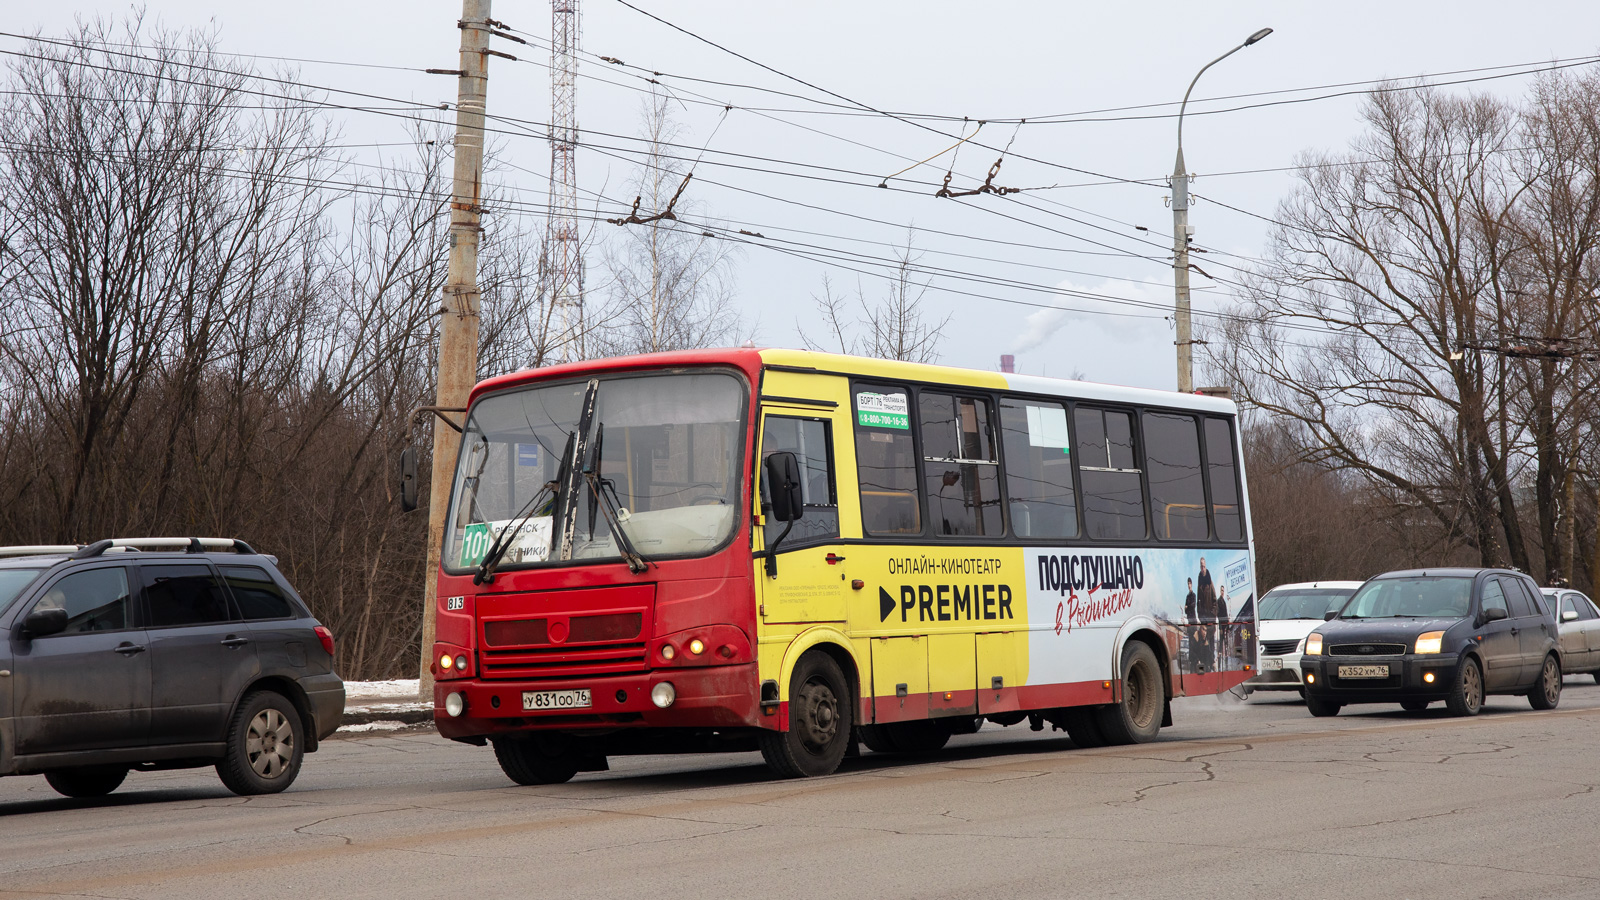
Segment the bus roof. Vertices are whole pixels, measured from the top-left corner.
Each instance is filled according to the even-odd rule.
[[[1054,378],[782,348],[718,348],[603,358],[534,369],[524,369],[483,380],[472,390],[473,401],[484,393],[534,381],[601,372],[649,368],[732,365],[755,377],[763,366],[777,366],[862,377],[944,384],[1129,404],[1187,408],[1229,415],[1236,413],[1236,403],[1224,398]]]

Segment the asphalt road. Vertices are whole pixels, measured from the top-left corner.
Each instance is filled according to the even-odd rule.
[[[1593,898],[1600,895],[1600,685],[1572,677],[1559,710],[1537,714],[1520,698],[1494,698],[1482,716],[1469,721],[1381,706],[1348,709],[1336,719],[1312,719],[1293,698],[1180,700],[1174,726],[1152,745],[1077,751],[1063,735],[989,726],[930,759],[913,760],[865,754],[831,778],[775,781],[752,755],[614,759],[612,770],[556,787],[518,788],[501,776],[488,750],[445,742],[429,732],[328,741],[285,795],[242,800],[227,793],[208,770],[134,775],[105,802],[58,799],[40,777],[0,779],[0,897],[75,896],[132,898],[285,897],[376,898],[624,897],[1103,898]]]

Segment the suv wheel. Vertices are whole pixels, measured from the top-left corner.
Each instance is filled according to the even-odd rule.
[[[1446,698],[1446,705],[1451,714],[1457,716],[1476,716],[1481,710],[1483,699],[1483,687],[1481,670],[1477,661],[1474,657],[1469,656],[1464,658],[1458,667],[1450,692]]]
[[[124,780],[128,772],[126,767],[107,766],[103,767],[87,767],[58,770],[45,773],[46,780],[55,791],[67,797],[76,798],[90,798],[104,796],[115,790]]]
[[[303,728],[298,712],[288,699],[273,691],[260,691],[248,695],[240,702],[227,733],[226,754],[216,765],[217,774],[225,786],[235,794],[250,795],[276,793],[286,789],[297,777],[303,757]]]
[[[1538,681],[1528,696],[1532,708],[1539,710],[1554,709],[1559,703],[1563,684],[1561,668],[1557,659],[1553,654],[1546,657]]]
[[[1305,699],[1308,712],[1314,717],[1331,717],[1336,716],[1342,707],[1341,703],[1319,697],[1314,694],[1307,693]]]

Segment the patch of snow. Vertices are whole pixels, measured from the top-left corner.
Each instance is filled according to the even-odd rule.
[[[339,731],[344,732],[389,731],[402,729],[410,727],[406,724],[398,721],[385,720],[358,724],[341,726]]]
[[[432,703],[414,702],[390,703],[383,703],[369,706],[365,705],[347,705],[344,711],[346,715],[362,715],[376,713],[392,713],[410,711],[431,711],[433,707]]]
[[[376,701],[417,700],[419,695],[419,679],[397,679],[396,680],[364,682],[348,681],[344,683],[347,701]]]

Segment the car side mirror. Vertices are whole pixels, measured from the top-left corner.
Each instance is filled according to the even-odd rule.
[[[36,608],[24,619],[22,625],[24,638],[31,638],[47,636],[59,633],[65,630],[69,622],[68,611],[60,608]]]
[[[1564,610],[1561,614],[1561,622],[1568,622],[1578,620],[1578,613],[1574,610]]]
[[[803,517],[803,499],[799,466],[795,455],[787,450],[771,453],[765,460],[765,473],[771,507],[771,514],[774,521],[791,522]]]
[[[1324,613],[1324,621],[1332,621],[1338,616],[1339,612],[1338,610],[1330,610]]]
[[[407,446],[400,454],[400,502],[402,510],[406,512],[413,511],[418,508],[417,485],[417,457],[415,449]]]
[[[1483,611],[1482,620],[1486,623],[1502,620],[1508,618],[1508,613],[1506,609],[1502,607],[1493,607]]]

